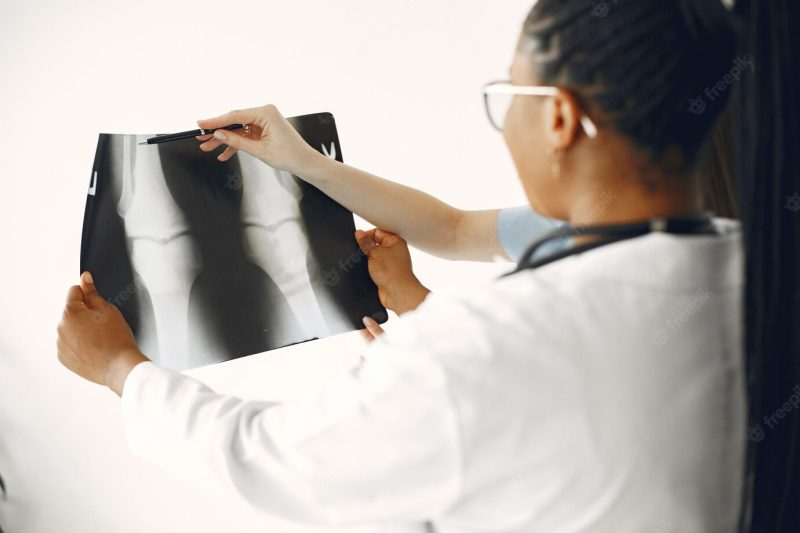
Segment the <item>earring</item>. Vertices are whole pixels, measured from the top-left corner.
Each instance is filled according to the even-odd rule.
[[[561,166],[560,164],[565,154],[565,150],[561,148],[554,149],[552,146],[547,146],[546,151],[547,154],[554,157],[551,163],[551,173],[554,179],[560,179],[561,173]]]

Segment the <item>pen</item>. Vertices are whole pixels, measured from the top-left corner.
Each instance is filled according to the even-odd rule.
[[[232,130],[244,128],[248,132],[249,126],[242,124],[235,124],[224,127],[212,129],[199,129],[169,134],[160,135],[150,138],[145,141],[139,143],[139,145],[150,144],[155,144],[178,140],[191,138],[202,135],[207,135],[211,134],[218,129]]]

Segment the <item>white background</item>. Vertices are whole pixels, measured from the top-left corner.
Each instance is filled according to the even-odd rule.
[[[190,1],[0,1],[0,251],[0,469],[8,487],[8,499],[0,504],[0,519],[9,533],[79,533],[317,531],[252,511],[245,503],[204,488],[190,487],[131,455],[123,439],[118,398],[111,392],[68,373],[56,360],[55,333],[67,288],[78,281],[80,235],[86,193],[99,132],[169,132],[195,128],[195,120],[237,108],[273,103],[287,116],[330,110],[336,117],[345,163],[427,191],[460,208],[489,208],[526,203],[501,136],[491,129],[483,112],[480,89],[483,82],[505,77],[529,0],[475,1],[414,0]],[[218,390],[250,398],[281,399],[296,394],[355,362],[363,344],[356,332],[190,372]],[[509,268],[510,264],[451,263],[411,250],[419,278],[433,290],[485,280]]]

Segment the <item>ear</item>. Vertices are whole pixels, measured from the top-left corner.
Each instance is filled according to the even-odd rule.
[[[566,150],[572,145],[576,138],[582,112],[575,98],[567,91],[559,90],[558,94],[547,98],[545,105],[545,120],[546,136],[550,147],[556,150]]]

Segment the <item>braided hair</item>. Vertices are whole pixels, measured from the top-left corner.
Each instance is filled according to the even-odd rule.
[[[719,1],[709,2],[661,0],[538,0],[523,23],[520,51],[531,54],[540,82],[561,86],[571,90],[582,104],[598,114],[597,121],[610,126],[629,140],[652,160],[673,171],[686,171],[693,165],[728,97],[729,91],[716,91],[715,87],[735,65],[736,34],[727,11]]]

